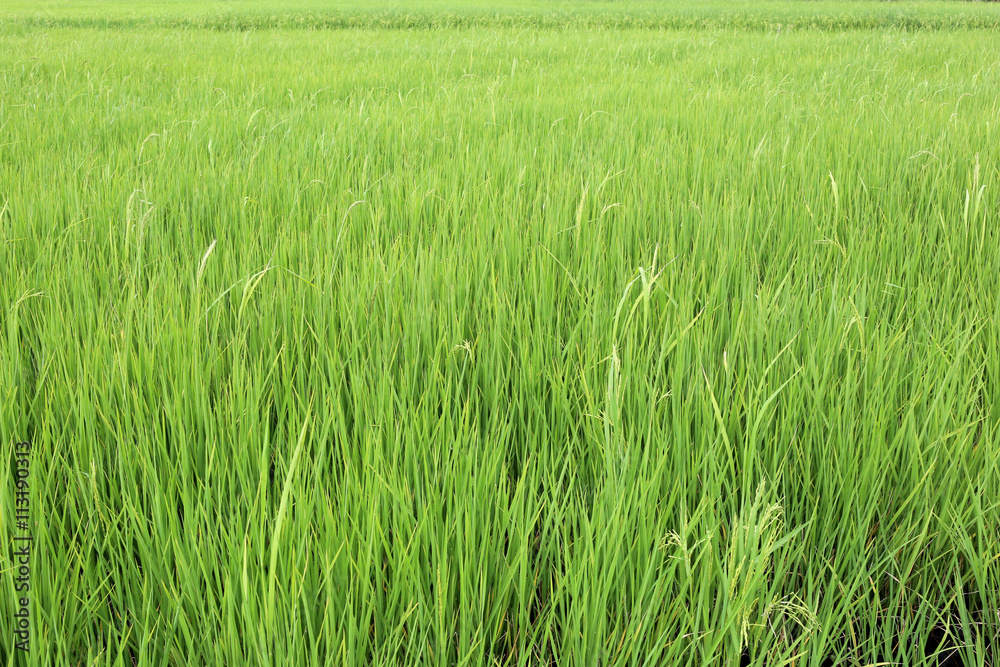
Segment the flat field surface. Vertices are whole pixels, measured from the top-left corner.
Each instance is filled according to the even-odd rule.
[[[723,665],[928,664],[953,653],[980,667],[1000,658],[1000,6],[974,3],[563,3],[356,5],[301,0],[211,3],[13,2],[0,7],[0,441],[31,440],[31,654],[13,651],[16,567],[3,553],[0,654],[4,665]],[[15,534],[14,458],[0,459],[3,538]]]

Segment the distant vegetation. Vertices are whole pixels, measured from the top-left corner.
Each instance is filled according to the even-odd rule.
[[[804,29],[831,31],[854,29],[1000,29],[1000,8],[995,3],[961,2],[954,0],[892,2],[772,0],[710,0],[695,2],[687,0],[553,0],[497,2],[493,0],[418,0],[411,2],[358,3],[354,0],[208,0],[148,0],[134,3],[121,0],[44,0],[9,0],[0,20],[9,26],[134,28],[138,27],[201,28],[223,30],[284,29],[330,29],[347,28],[380,29],[511,28],[707,29],[753,31]]]

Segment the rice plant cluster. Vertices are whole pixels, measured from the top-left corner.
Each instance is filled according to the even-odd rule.
[[[6,540],[0,567],[0,659],[4,665],[602,665],[933,665],[948,657],[982,667],[1000,662],[1000,6],[984,3],[538,1],[436,0],[376,7],[316,0],[144,3],[14,0],[0,8],[0,519]],[[14,442],[33,443],[31,653],[14,650]]]

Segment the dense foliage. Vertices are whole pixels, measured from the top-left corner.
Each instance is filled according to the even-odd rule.
[[[995,664],[1000,633],[1000,233],[1000,31],[1000,14],[989,5],[815,3],[454,6],[376,11],[259,3],[244,5],[13,4],[0,14],[0,440],[33,442],[35,566],[32,664],[634,665],[924,664],[925,656],[957,649],[969,665]],[[2,460],[1,520],[11,528],[13,462]],[[0,596],[0,626],[7,629],[16,605],[14,592]],[[24,661],[2,637],[4,665]]]

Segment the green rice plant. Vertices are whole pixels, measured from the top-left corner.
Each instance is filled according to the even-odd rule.
[[[5,665],[719,665],[930,664],[955,652],[966,665],[995,665],[1000,641],[1000,301],[997,7],[987,3],[926,2],[492,3],[474,0],[372,5],[308,0],[217,2],[13,2],[0,10],[0,441],[31,441],[31,653],[16,651],[9,633],[19,606],[10,549],[0,558],[0,662]],[[17,534],[13,458],[0,459],[0,533]]]

